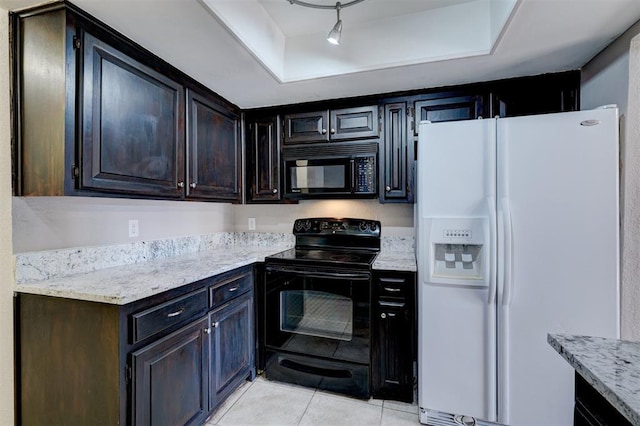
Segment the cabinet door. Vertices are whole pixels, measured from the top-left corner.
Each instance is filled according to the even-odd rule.
[[[284,116],[284,135],[283,144],[294,144],[312,142],[325,142],[329,140],[329,134],[328,130],[329,120],[329,114],[328,110],[306,113],[288,114]]]
[[[253,326],[253,299],[251,293],[247,293],[216,311],[211,313],[211,329],[210,386],[209,409],[213,409],[236,388],[239,383],[249,377],[253,368],[254,339]]]
[[[202,423],[208,413],[207,398],[208,386],[208,366],[207,362],[208,348],[206,334],[208,321],[205,317],[137,351],[132,354],[133,381],[132,386],[133,425],[178,425]]]
[[[278,126],[279,116],[269,116],[249,121],[248,128],[248,163],[247,161],[249,186],[248,187],[248,202],[273,201],[281,201],[280,168],[280,144]]]
[[[331,140],[338,140],[364,138],[377,138],[379,135],[379,122],[378,105],[332,110],[330,114],[330,136]]]
[[[374,273],[373,290],[375,299],[372,326],[373,346],[372,355],[372,392],[374,397],[412,402],[413,398],[413,363],[416,359],[415,292],[415,274],[411,273],[393,272],[386,271],[381,273]]]
[[[81,187],[85,189],[178,198],[182,196],[183,191],[178,184],[184,174],[183,158],[184,144],[184,92],[182,86],[120,52],[113,47],[84,32],[83,36],[82,121]]]
[[[411,188],[413,177],[413,143],[409,144],[407,125],[407,107],[405,102],[384,104],[384,136],[381,141],[380,160],[380,202],[413,202],[413,192]]]
[[[476,118],[482,114],[482,96],[455,96],[436,99],[429,99],[416,101],[414,106],[415,110],[415,118],[414,135],[417,136],[419,121],[428,120],[434,122],[463,120]]]
[[[187,197],[192,198],[217,199],[233,201],[240,201],[241,139],[239,133],[239,118],[236,113],[227,109],[210,98],[188,90],[188,111],[187,115],[188,131],[188,154]]]
[[[379,301],[377,308],[374,335],[374,339],[378,343],[374,349],[372,357],[372,386],[374,390],[374,396],[392,399],[411,401],[413,397],[412,363],[411,350],[411,324],[408,310],[405,303]]]

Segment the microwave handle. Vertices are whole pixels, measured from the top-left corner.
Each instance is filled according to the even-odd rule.
[[[355,192],[355,177],[356,173],[355,160],[353,159],[350,160],[351,178],[351,191],[352,193]]]

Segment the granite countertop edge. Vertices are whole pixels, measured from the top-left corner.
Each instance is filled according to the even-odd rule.
[[[637,397],[640,391],[640,343],[608,338],[555,334],[549,333],[547,339],[548,343],[590,384],[627,419],[633,424],[640,424],[640,402]]]
[[[215,249],[150,260],[59,277],[40,280],[28,280],[14,285],[14,292],[67,298],[119,305],[123,305],[133,302],[241,267],[264,261],[265,257],[290,248],[289,246],[267,247],[258,247],[238,245],[233,245]],[[414,252],[392,251],[382,250],[371,267],[375,270],[417,271]]]

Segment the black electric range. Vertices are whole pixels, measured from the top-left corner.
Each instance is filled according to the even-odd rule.
[[[308,219],[297,219],[294,224],[293,233],[296,237],[295,248],[291,249],[269,256],[264,260],[268,264],[273,264],[295,266],[307,266],[333,268],[370,269],[380,249],[380,243],[381,225],[379,221],[365,219],[343,218],[310,218]]]
[[[371,311],[371,267],[380,249],[380,222],[374,220],[346,218],[312,218],[295,220],[293,231],[296,238],[296,247],[265,258],[265,277],[261,299],[264,333],[261,345],[267,379],[287,382],[365,398],[370,397]]]

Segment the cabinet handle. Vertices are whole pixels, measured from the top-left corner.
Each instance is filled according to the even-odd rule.
[[[327,133],[327,130],[323,128],[321,132],[323,135]]]
[[[180,188],[184,188],[184,182],[178,182],[177,187]]]
[[[238,290],[239,288],[238,284],[237,286],[235,286],[231,288],[230,287],[228,291],[230,292],[234,292]]]
[[[217,328],[219,326],[219,322],[213,322],[212,325],[212,327]]]
[[[395,313],[391,313],[391,312],[387,314],[388,316],[388,317],[392,318],[396,316],[396,315]]]
[[[401,290],[402,289],[396,288],[383,287],[384,290],[388,292],[400,292]]]
[[[277,194],[278,193],[278,189],[274,188],[272,191],[273,194]]]
[[[390,192],[391,191],[391,187],[387,185],[385,188],[386,193],[387,192]]]
[[[331,134],[335,134],[336,131],[335,128],[331,128]]]
[[[205,328],[203,331],[207,334],[210,334],[211,333],[211,329],[209,328]]]
[[[385,319],[386,318],[386,314],[385,313],[381,313],[381,315],[380,315],[382,319]]]
[[[167,314],[168,319],[169,318],[178,316],[184,312],[185,308],[180,308],[180,309],[174,312]]]
[[[189,186],[191,187],[189,188],[195,189],[197,185],[195,182],[192,182]]]

